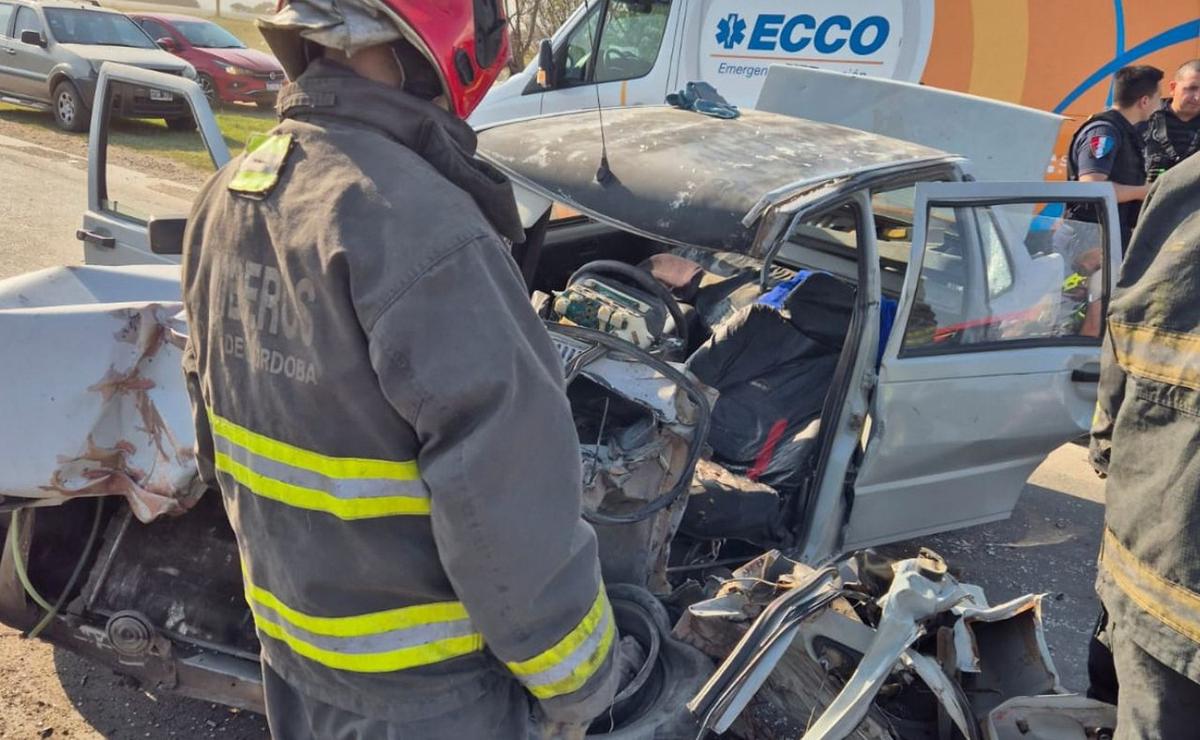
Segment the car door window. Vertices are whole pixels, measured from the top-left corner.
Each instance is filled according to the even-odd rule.
[[[28,30],[43,33],[43,26],[41,20],[36,13],[30,8],[23,6],[18,6],[16,16],[16,22],[14,32],[14,38],[20,38],[22,33]]]
[[[581,22],[571,31],[565,43],[559,78],[561,86],[571,86],[596,82],[611,82],[639,78],[649,73],[658,57],[670,10],[670,0],[611,0],[606,3],[596,3]]]
[[[12,4],[4,3],[0,3],[0,37],[8,37],[9,25],[13,15],[14,7]]]
[[[171,38],[171,34],[160,24],[154,21],[142,19],[137,22],[148,35],[156,41],[163,38]]]
[[[670,11],[670,3],[654,0],[637,2],[610,0],[606,7],[606,15],[598,47],[595,69],[595,82],[607,82],[634,79],[647,75],[657,60]]]
[[[571,30],[565,44],[565,53],[563,57],[563,67],[560,76],[562,86],[569,86],[587,83],[589,78],[588,69],[592,59],[592,53],[597,35],[601,4],[596,4],[588,12],[584,20]]]
[[[927,238],[914,302],[905,331],[902,354],[922,354],[1002,347],[1013,342],[1063,344],[1064,339],[1081,344],[1098,344],[1107,297],[1105,234],[1102,225],[1064,217],[1053,219],[1040,214],[1060,208],[1062,204],[1018,204],[947,207],[934,204],[929,208]],[[1014,280],[1011,258],[1019,249],[1032,257],[1032,278],[1020,284]],[[977,268],[969,257],[980,254],[982,263]],[[1003,310],[994,305],[1004,296]]]

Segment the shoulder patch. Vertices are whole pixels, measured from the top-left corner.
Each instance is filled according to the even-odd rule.
[[[1114,139],[1105,133],[1093,133],[1091,137],[1087,137],[1087,149],[1092,152],[1092,157],[1101,160],[1110,154],[1116,143]]]
[[[273,135],[255,134],[247,141],[246,154],[228,188],[232,192],[263,198],[269,195],[278,182],[281,170],[285,163],[295,141],[291,134],[279,134]]]

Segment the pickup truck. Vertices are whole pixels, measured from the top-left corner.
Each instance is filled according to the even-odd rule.
[[[599,532],[605,581],[649,590],[678,615],[683,594],[725,568],[775,548],[814,568],[863,548],[1008,517],[1029,474],[1056,447],[1086,431],[1095,401],[1101,336],[1088,319],[1106,306],[1120,260],[1113,190],[1103,184],[972,181],[969,161],[953,154],[859,130],[753,110],[727,121],[676,108],[642,107],[603,111],[604,161],[597,110],[508,123],[481,131],[479,154],[512,178],[528,239],[513,249],[534,303],[561,352],[584,463],[585,512]],[[242,707],[261,708],[256,630],[245,602],[234,539],[218,494],[198,484],[192,452],[194,432],[179,362],[187,330],[180,301],[178,257],[184,217],[134,218],[107,199],[107,106],[96,106],[89,158],[89,203],[81,231],[87,263],[0,280],[0,343],[23,350],[1,355],[0,500],[6,543],[0,562],[0,619],[158,687]],[[106,64],[97,85],[101,101],[116,83],[150,86],[187,100],[216,167],[230,158],[202,91],[190,79]],[[680,705],[705,679],[695,668],[650,703]],[[1046,216],[1049,208],[1087,203],[1100,215],[1093,227]]]

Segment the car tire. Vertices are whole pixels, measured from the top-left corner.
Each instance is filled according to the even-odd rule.
[[[261,110],[268,111],[274,111],[277,102],[273,99],[271,100],[259,100],[255,101],[255,105]]]
[[[216,83],[210,75],[201,72],[198,76],[197,81],[208,102],[211,109],[215,111],[221,104],[218,94]]]
[[[70,132],[83,132],[88,129],[90,120],[90,112],[74,84],[68,80],[62,80],[55,87],[52,94],[52,108],[56,124],[60,129]]]
[[[164,120],[168,129],[172,131],[185,132],[194,131],[197,127],[194,118],[190,115],[185,115],[181,117],[165,118]]]

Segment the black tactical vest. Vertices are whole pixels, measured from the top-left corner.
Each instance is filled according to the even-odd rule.
[[[1120,184],[1137,186],[1146,183],[1146,170],[1142,139],[1133,125],[1117,110],[1111,109],[1092,116],[1081,125],[1072,138],[1068,158],[1068,180],[1078,180],[1078,166],[1074,154],[1080,134],[1093,122],[1104,121],[1111,124],[1118,130],[1120,137],[1115,149],[1115,163],[1109,175],[1109,181]],[[1118,204],[1118,209],[1123,247],[1128,244],[1141,207],[1141,201],[1131,201]],[[1091,204],[1069,205],[1065,215],[1069,219],[1094,223],[1099,222],[1098,211]]]
[[[1144,141],[1147,177],[1151,183],[1164,172],[1200,149],[1200,130],[1194,131],[1185,150],[1179,151],[1169,138],[1167,116],[1171,114],[1165,105],[1152,113],[1148,123]]]

